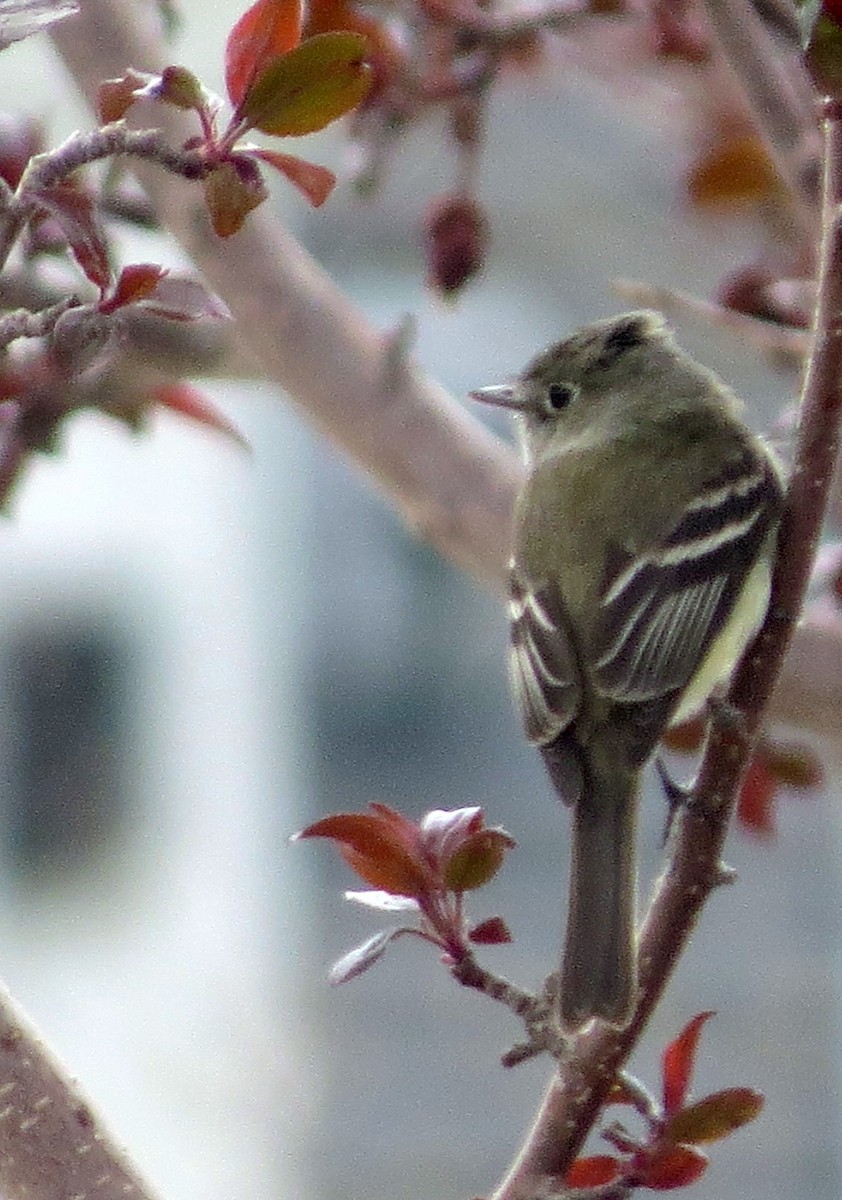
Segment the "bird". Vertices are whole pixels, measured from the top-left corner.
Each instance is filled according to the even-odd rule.
[[[559,1014],[562,1029],[573,1034],[595,1017],[621,1029],[629,1023],[637,1001],[636,906],[636,826],[641,773],[666,729],[696,713],[728,680],[766,616],[784,492],[783,469],[774,451],[743,422],[740,401],[720,379],[679,347],[660,313],[643,309],[590,323],[534,357],[513,383],[477,389],[471,397],[514,412],[528,472],[515,506],[514,551],[509,566],[509,670],[513,694],[529,741],[538,748],[557,791],[572,809],[570,891],[559,987]]]

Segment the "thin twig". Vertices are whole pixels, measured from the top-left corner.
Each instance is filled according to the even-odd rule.
[[[53,329],[59,317],[65,312],[79,303],[77,297],[69,296],[38,312],[32,312],[26,309],[21,309],[3,314],[0,318],[0,350],[19,338],[37,338],[45,336]]]
[[[172,173],[192,180],[199,179],[212,168],[197,152],[174,149],[159,129],[129,130],[122,120],[81,134],[75,132],[56,148],[31,159],[19,185],[20,192],[52,187],[61,182],[78,169],[93,162],[118,155],[127,155],[152,161]]]

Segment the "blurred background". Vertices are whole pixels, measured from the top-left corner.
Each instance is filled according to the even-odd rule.
[[[323,981],[331,961],[377,928],[376,917],[341,901],[353,879],[327,845],[286,846],[286,836],[320,814],[380,800],[418,816],[429,808],[479,804],[520,843],[497,882],[471,899],[476,918],[503,913],[517,941],[488,953],[488,963],[525,986],[537,986],[557,960],[568,828],[511,713],[504,672],[503,606],[409,535],[363,478],[314,435],[284,398],[255,384],[206,388],[250,440],[252,454],[164,414],[142,438],[92,415],[77,419],[59,457],[31,470],[0,533],[0,976],[61,1054],[163,1196],[184,1200],[305,1196],[318,1200],[458,1200],[491,1188],[528,1125],[549,1069],[537,1062],[505,1074],[497,1061],[521,1030],[485,999],[461,992],[421,944],[399,943],[373,972],[334,992]],[[691,213],[682,195],[688,127],[666,77],[623,99],[573,67],[514,78],[495,103],[482,187],[495,238],[487,273],[453,308],[426,294],[416,229],[422,200],[448,184],[449,165],[437,127],[418,133],[402,148],[383,194],[364,205],[343,189],[315,216],[282,184],[275,201],[314,254],[381,328],[416,313],[418,360],[457,394],[512,374],[537,349],[583,321],[621,309],[610,282],[621,275],[710,294],[724,275],[751,256],[760,232],[746,219],[709,221]],[[839,1194],[839,813],[831,749],[823,747],[830,787],[809,799],[784,799],[774,844],[733,833],[728,852],[740,882],[715,897],[632,1069],[655,1088],[660,1050],[696,1011],[717,1009],[703,1036],[697,1090],[750,1084],[768,1095],[760,1120],[714,1149],[712,1169],[691,1195],[831,1199]],[[749,348],[689,325],[680,338],[746,396],[754,422],[765,428],[791,398],[797,381],[768,371]],[[61,136],[91,120],[57,84],[63,70],[42,36],[4,52],[7,86]],[[223,38],[242,5],[183,0],[184,30],[172,55],[220,91]],[[642,896],[658,870],[664,803],[652,784],[641,829]],[[308,156],[341,163],[342,143],[331,135]],[[145,243],[140,257],[178,263],[170,246]]]

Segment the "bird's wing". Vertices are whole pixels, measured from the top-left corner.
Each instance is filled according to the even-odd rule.
[[[513,693],[530,741],[541,746],[554,741],[572,722],[579,708],[580,696],[580,679],[569,623],[558,588],[551,585],[531,586],[512,563],[510,575],[510,597],[509,608],[510,630],[509,666]]]
[[[654,704],[665,720],[672,705],[693,678],[718,634],[722,631],[781,509],[782,489],[778,474],[767,454],[752,451],[710,479],[657,544],[640,553],[618,548],[610,554],[601,590],[601,606],[589,655],[591,677],[600,692],[624,706]]]

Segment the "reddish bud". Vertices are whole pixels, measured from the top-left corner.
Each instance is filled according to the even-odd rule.
[[[156,95],[161,101],[183,110],[201,110],[205,107],[206,99],[201,83],[189,69],[181,66],[167,66],[162,73]]]
[[[225,238],[233,235],[241,228],[249,212],[261,204],[268,196],[268,192],[256,166],[242,154],[222,163],[205,177],[203,184],[205,199],[214,231],[219,236]]]
[[[439,868],[454,855],[470,836],[483,828],[483,812],[479,806],[466,806],[455,810],[432,810],[425,814],[420,823],[419,829],[425,853],[431,863]]]
[[[0,176],[13,189],[17,187],[25,169],[32,156],[42,151],[44,147],[44,130],[41,122],[27,115],[15,116],[0,113]]]
[[[498,872],[503,862],[506,852],[516,844],[512,838],[501,830],[483,829],[471,835],[443,866],[443,883],[448,890],[462,892],[479,888],[488,883]]]
[[[428,266],[428,284],[446,296],[451,296],[460,290],[483,266],[488,243],[488,230],[486,218],[479,204],[465,195],[441,197],[433,203],[425,223],[426,254]]]

